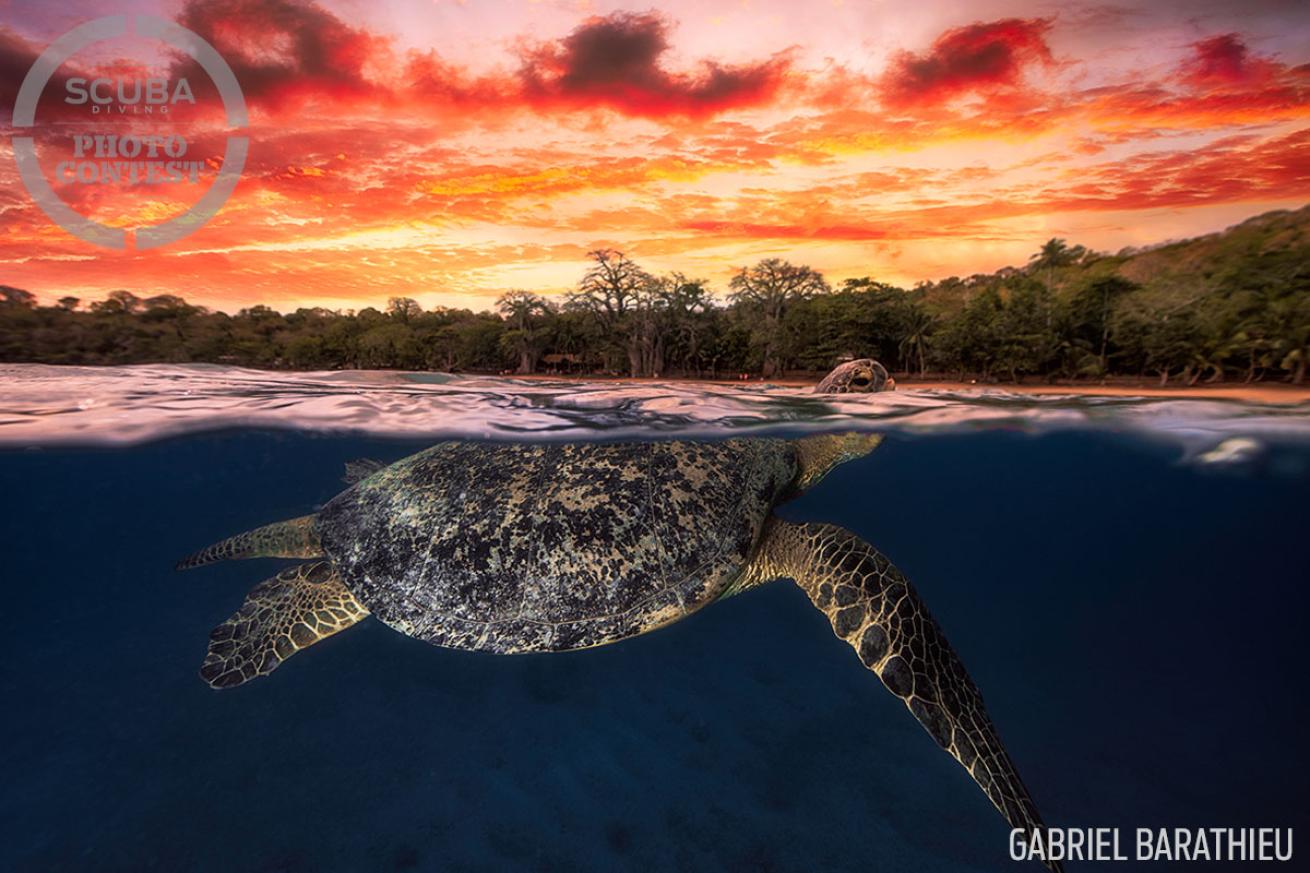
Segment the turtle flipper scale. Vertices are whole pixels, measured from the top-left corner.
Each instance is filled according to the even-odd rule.
[[[746,587],[778,577],[792,577],[830,621],[835,633],[853,647],[860,658],[907,707],[940,746],[962,764],[1011,826],[1029,835],[1044,828],[1037,810],[984,709],[982,697],[939,627],[904,576],[881,553],[855,535],[837,526],[818,524],[792,524],[773,519],[766,528],[748,573]],[[1062,865],[1053,861],[1046,866],[1058,873]]]
[[[200,669],[200,677],[212,687],[221,689],[238,686],[254,678],[268,674],[293,654],[358,622],[370,613],[343,584],[340,576],[330,562],[320,561],[292,567],[261,583],[251,590],[238,611],[211,631],[208,651]]]

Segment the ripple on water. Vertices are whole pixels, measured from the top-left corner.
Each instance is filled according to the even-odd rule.
[[[377,371],[277,373],[213,365],[147,365],[120,367],[63,367],[21,364],[0,366],[0,445],[13,447],[67,444],[124,445],[188,433],[235,428],[285,428],[386,437],[514,439],[578,439],[686,436],[706,437],[851,428],[927,432],[1000,427],[1036,431],[1064,428],[1105,429],[1165,437],[1183,443],[1191,457],[1212,463],[1214,448],[1231,439],[1310,439],[1310,403],[1273,405],[1233,400],[1035,395],[987,389],[979,391],[907,390],[869,395],[815,395],[808,388],[681,382],[624,383],[533,380]]]

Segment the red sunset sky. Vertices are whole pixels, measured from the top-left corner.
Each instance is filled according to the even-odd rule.
[[[1261,0],[1232,3],[1172,0],[1139,4],[818,0],[660,3],[311,0],[70,0],[58,4],[0,1],[0,283],[25,288],[47,301],[69,294],[92,300],[121,287],[143,296],[170,293],[228,312],[247,305],[361,307],[404,294],[425,304],[484,308],[510,287],[557,294],[577,282],[591,248],[619,247],[651,271],[681,270],[722,290],[735,268],[772,255],[810,264],[834,280],[863,275],[902,284],[1020,264],[1051,235],[1107,250],[1210,232],[1267,209],[1302,206],[1310,195],[1310,4]],[[12,157],[10,109],[32,59],[64,31],[96,16],[141,11],[173,19],[210,40],[235,71],[250,107],[251,156],[236,193],[214,220],[184,240],[158,250],[115,252],[74,239],[43,216],[20,184]],[[65,77],[82,74],[136,75],[139,66],[194,85],[199,106],[174,118],[103,121],[105,130],[187,133],[193,156],[216,157],[227,130],[203,75],[150,43],[128,40],[87,50],[59,70],[38,110],[36,130],[48,172],[68,150],[69,130],[89,122],[61,104]],[[194,203],[200,189],[64,185],[59,192],[84,215],[128,227],[152,224]]]

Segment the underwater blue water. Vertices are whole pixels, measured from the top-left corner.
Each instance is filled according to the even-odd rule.
[[[369,620],[289,661],[272,676],[228,692],[213,692],[196,677],[209,629],[236,609],[248,588],[290,561],[241,561],[175,574],[175,559],[226,534],[311,511],[340,491],[343,463],[362,456],[395,460],[432,442],[289,430],[224,429],[112,447],[14,445],[0,452],[5,605],[0,645],[1,870],[249,871],[514,870],[971,871],[1042,868],[1007,860],[1008,828],[973,783],[864,667],[797,587],[783,581],[715,605],[673,626],[613,646],[575,653],[505,657],[436,649]],[[1307,607],[1306,525],[1310,443],[1270,438],[1233,463],[1197,463],[1195,446],[1132,431],[1074,426],[1051,430],[1010,425],[935,432],[892,430],[883,446],[779,511],[785,518],[841,523],[885,551],[915,584],[982,690],[993,718],[1048,824],[1069,826],[1306,827]]]

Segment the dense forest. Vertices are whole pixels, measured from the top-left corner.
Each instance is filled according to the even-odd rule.
[[[713,377],[825,370],[846,357],[875,357],[896,372],[1017,381],[1029,376],[1063,379],[1145,376],[1182,382],[1272,379],[1304,382],[1310,347],[1310,207],[1261,215],[1216,235],[1106,255],[1052,238],[1022,267],[899,288],[869,278],[851,279],[833,288],[817,270],[773,258],[739,270],[720,294],[704,281],[679,274],[654,276],[619,251],[595,250],[575,290],[557,301],[519,290],[502,294],[495,313],[448,308],[425,310],[413,299],[392,298],[384,308],[342,312],[316,308],[283,314],[261,305],[230,315],[190,304],[176,295],[142,296],[122,289],[88,305],[71,296],[44,307],[26,290],[0,285],[0,361],[69,364],[205,362],[288,369],[377,368]]]

